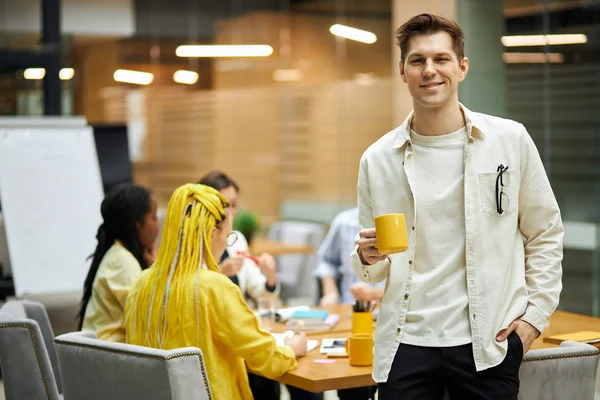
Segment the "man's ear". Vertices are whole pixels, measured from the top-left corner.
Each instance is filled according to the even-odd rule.
[[[459,78],[459,82],[463,81],[467,75],[469,68],[469,60],[467,57],[463,57],[463,58],[460,62],[459,69],[460,67]]]
[[[405,74],[404,64],[402,60],[400,60],[399,65],[399,69],[400,75],[404,83],[408,83],[407,82]]]

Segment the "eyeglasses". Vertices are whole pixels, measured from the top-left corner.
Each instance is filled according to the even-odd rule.
[[[237,232],[233,231],[228,235],[227,240],[227,246],[230,247],[234,245],[237,241],[238,240],[238,236]]]
[[[501,215],[509,209],[510,203],[508,195],[504,192],[504,188],[509,186],[510,182],[510,174],[506,172],[508,171],[508,166],[500,164],[497,169],[498,174],[496,182],[496,186],[495,191],[496,199],[497,213]]]

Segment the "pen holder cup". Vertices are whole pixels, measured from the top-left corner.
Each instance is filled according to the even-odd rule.
[[[352,312],[352,334],[373,334],[373,316],[372,312]]]

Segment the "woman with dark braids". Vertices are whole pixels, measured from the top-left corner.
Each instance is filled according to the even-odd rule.
[[[169,201],[161,243],[156,262],[151,268],[143,272],[130,291],[126,306],[126,334],[128,343],[160,349],[171,349],[192,346],[200,348],[204,354],[210,386],[215,399],[239,400],[252,399],[246,367],[268,378],[279,377],[297,365],[296,358],[306,354],[307,339],[303,333],[289,339],[286,346],[278,346],[273,335],[260,329],[258,319],[246,304],[239,288],[226,276],[219,271],[218,261],[225,250],[228,237],[232,229],[232,218],[226,198],[215,189],[202,185],[186,184],[176,190]]]
[[[124,309],[127,296],[131,287],[142,271],[154,262],[154,242],[158,234],[157,203],[146,188],[132,184],[121,184],[110,189],[101,205],[102,223],[98,230],[97,237],[98,242],[84,286],[84,292],[78,317],[79,329],[94,331],[100,339],[125,343]]]

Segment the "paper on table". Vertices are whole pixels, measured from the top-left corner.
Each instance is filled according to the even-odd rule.
[[[293,332],[289,331],[285,331],[287,332],[282,334],[280,333],[271,333],[271,335],[275,337],[277,345],[282,346],[286,345],[285,344],[285,336],[289,337],[293,336]],[[308,352],[319,346],[319,341],[317,340],[308,340],[307,345],[307,352]]]
[[[319,341],[317,340],[308,340],[307,345],[307,352],[308,352],[318,347],[319,345]]]

